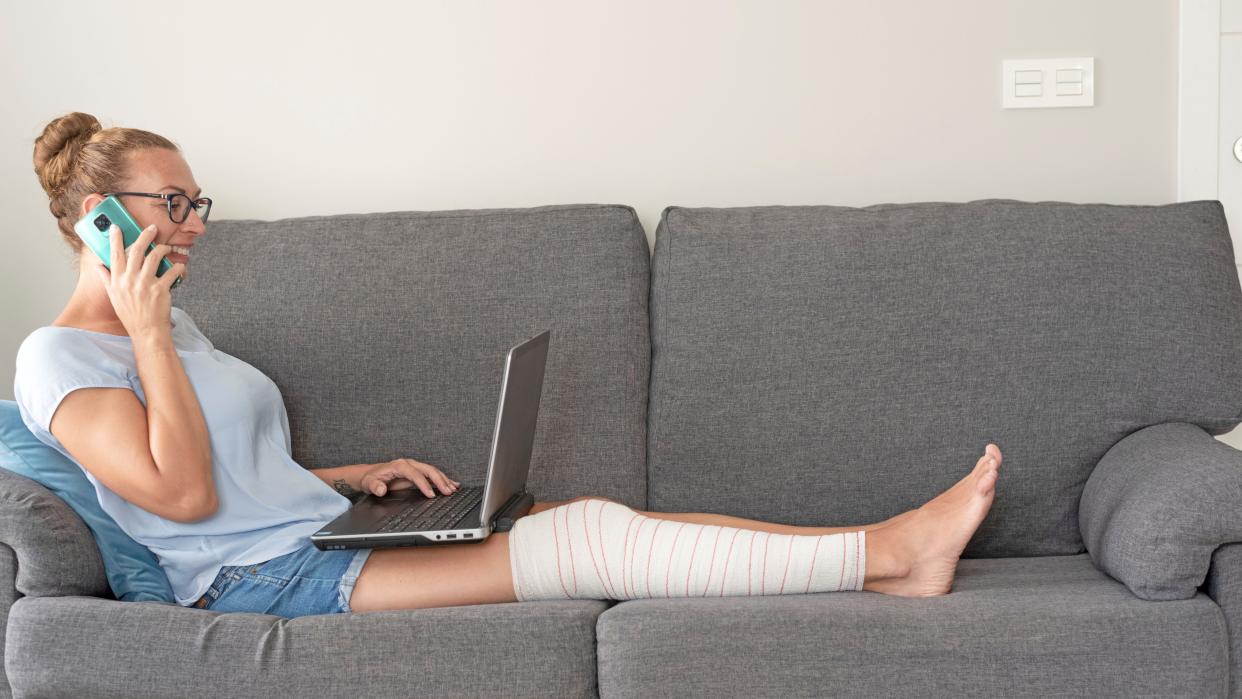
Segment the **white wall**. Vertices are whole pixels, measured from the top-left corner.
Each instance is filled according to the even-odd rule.
[[[0,264],[0,397],[12,397],[13,354],[24,335],[55,317],[73,287],[74,272],[30,165],[33,140],[49,120],[71,110],[88,111],[110,125],[151,129],[180,143],[218,218],[270,218],[351,212],[518,206],[582,202],[626,203],[637,207],[650,239],[665,205],[843,204],[1009,197],[1083,202],[1166,203],[1176,200],[1177,8],[1175,0],[1084,0],[676,1],[497,0],[438,2],[7,2],[0,11],[0,202],[6,221]],[[1001,110],[999,90],[1002,58],[1095,56],[1097,101],[1094,108]]]

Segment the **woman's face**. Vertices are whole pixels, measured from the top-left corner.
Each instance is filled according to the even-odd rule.
[[[152,148],[134,152],[129,157],[129,177],[118,190],[122,191],[156,193],[183,193],[194,199],[202,195],[188,165],[178,152],[162,148]],[[198,236],[205,232],[205,226],[197,211],[191,210],[184,222],[176,223],[169,218],[167,201],[159,198],[127,195],[117,197],[142,230],[153,223],[157,228],[154,244],[170,244],[174,248],[167,256],[169,263],[185,263],[188,269],[193,245]],[[84,198],[80,215],[84,216],[104,198],[97,192]]]

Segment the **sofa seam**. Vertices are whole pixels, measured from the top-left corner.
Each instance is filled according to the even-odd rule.
[[[644,302],[641,306],[647,343],[645,358],[647,381],[640,387],[644,394],[643,412],[640,422],[642,433],[640,452],[643,460],[642,465],[643,490],[644,496],[643,509],[647,507],[646,501],[649,484],[647,447],[649,435],[648,417],[650,409],[650,394],[652,359],[650,311],[651,277],[652,273],[651,258],[651,251],[648,245],[645,230],[635,208],[627,205],[630,215],[631,224],[638,236],[637,242],[640,251],[646,278],[645,282],[639,290]]]
[[[669,205],[662,213],[662,219],[665,236],[664,272],[661,276],[660,289],[665,309],[661,317],[660,328],[670,327],[667,315],[672,307],[669,291],[670,281],[672,273],[672,248],[674,237],[672,230],[671,214],[679,207]],[[646,464],[646,508],[650,509],[652,505],[651,493],[652,489],[652,446],[654,441],[650,425],[659,423],[652,408],[654,392],[652,388],[655,384],[655,343],[654,339],[657,334],[653,321],[651,325],[651,368],[649,372],[648,394],[648,428]],[[654,315],[649,314],[654,320]]]

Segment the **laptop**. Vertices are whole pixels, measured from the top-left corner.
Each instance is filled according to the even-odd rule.
[[[315,546],[322,550],[434,545],[484,541],[493,531],[508,531],[514,520],[529,510],[535,500],[525,489],[534,438],[550,335],[550,329],[513,347],[506,357],[486,479],[482,486],[461,486],[455,493],[428,498],[417,487],[387,492],[382,496],[367,494],[349,509],[310,537]]]

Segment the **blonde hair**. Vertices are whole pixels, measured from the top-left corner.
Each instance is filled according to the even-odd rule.
[[[33,163],[41,185],[49,197],[49,210],[56,219],[60,233],[76,252],[81,252],[83,244],[72,228],[79,216],[82,202],[89,194],[120,190],[128,175],[128,158],[134,152],[150,148],[164,148],[179,152],[179,147],[170,140],[148,131],[117,127],[104,129],[93,115],[73,111],[48,123],[34,144]]]

